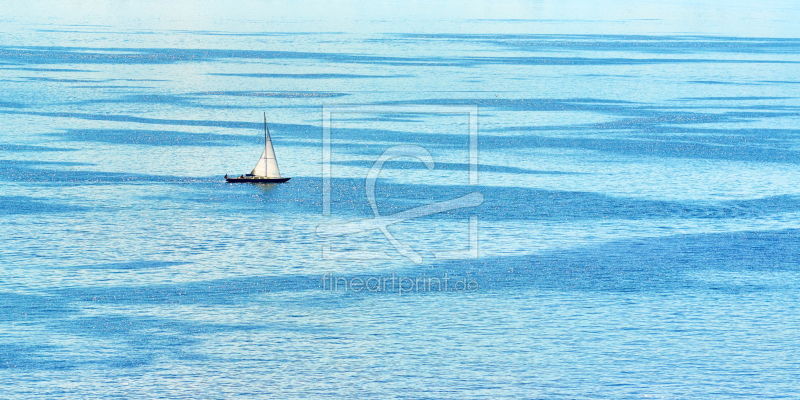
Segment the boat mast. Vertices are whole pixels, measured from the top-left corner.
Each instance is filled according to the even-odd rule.
[[[267,156],[268,156],[267,151],[266,153],[267,147],[267,129],[266,116],[264,111],[264,123],[265,127],[264,131],[265,139],[265,146],[264,155]],[[269,176],[268,173],[268,163],[266,163],[265,166],[265,176]]]

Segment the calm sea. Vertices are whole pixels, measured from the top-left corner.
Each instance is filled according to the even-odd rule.
[[[800,398],[800,254],[800,7],[790,1],[754,6],[746,2],[473,2],[170,2],[34,1],[2,4],[0,32],[0,398],[113,397],[154,398],[564,398]],[[282,175],[293,179],[281,185],[227,184],[222,176],[250,173],[262,150],[265,111]]]

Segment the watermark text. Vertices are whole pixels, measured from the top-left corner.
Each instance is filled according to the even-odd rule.
[[[390,275],[365,277],[355,276],[348,277],[342,276],[335,276],[327,272],[321,277],[322,289],[327,291],[360,292],[369,292],[378,293],[383,292],[396,293],[400,295],[421,292],[476,292],[479,288],[478,282],[468,277],[451,277],[446,273],[440,277],[435,276],[431,277],[424,275],[412,277],[406,276],[399,276],[394,273]]]

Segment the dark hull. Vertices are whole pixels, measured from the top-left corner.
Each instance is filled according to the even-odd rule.
[[[288,181],[292,178],[269,178],[247,177],[242,178],[226,178],[226,181],[230,183],[283,183]]]

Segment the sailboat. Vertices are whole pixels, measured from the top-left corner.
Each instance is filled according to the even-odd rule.
[[[256,165],[250,174],[242,175],[239,177],[229,177],[225,175],[226,182],[237,183],[281,183],[286,182],[292,178],[283,178],[280,173],[266,120],[266,113],[264,113],[264,128],[265,146],[261,156]]]

